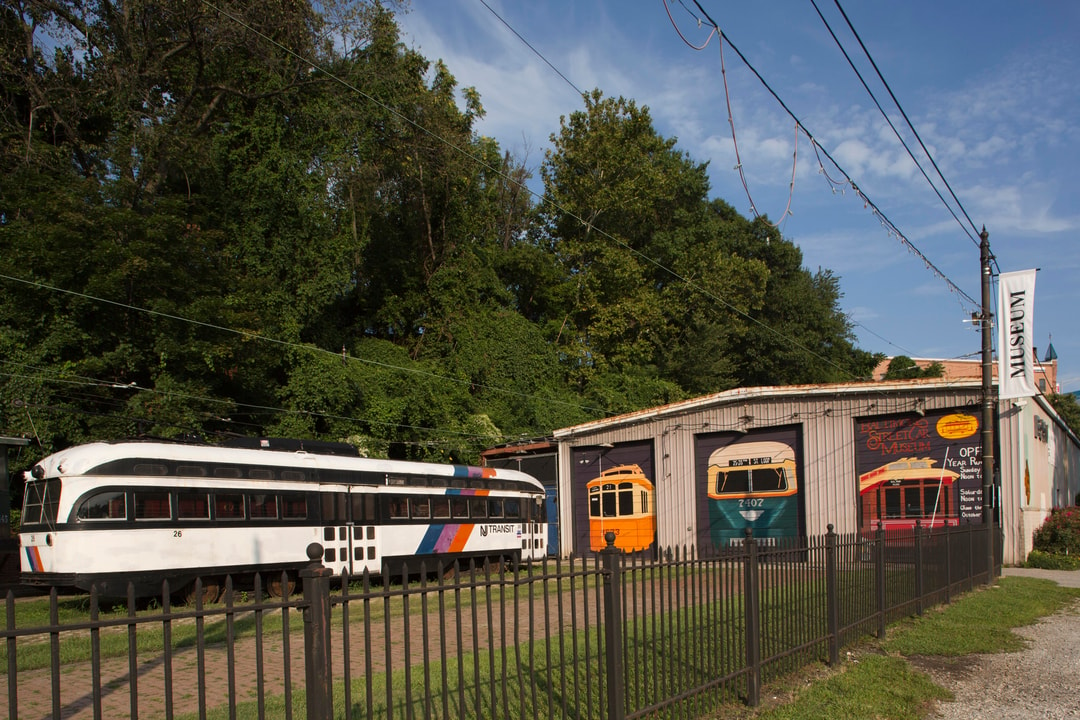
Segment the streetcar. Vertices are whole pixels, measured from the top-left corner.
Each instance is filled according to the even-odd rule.
[[[862,531],[869,534],[877,529],[879,520],[884,530],[913,529],[917,521],[924,528],[959,525],[959,509],[951,490],[959,474],[944,468],[935,468],[936,459],[927,457],[909,457],[890,462],[860,476],[859,490],[862,509]]]
[[[798,485],[794,449],[786,444],[775,440],[734,443],[714,451],[709,458],[707,472],[707,488],[710,534],[713,543],[720,548],[742,544],[746,528],[751,528],[755,539],[765,543],[775,543],[778,538],[795,538],[799,530]]]
[[[615,534],[614,546],[627,553],[645,550],[653,544],[656,530],[656,518],[654,500],[654,486],[637,464],[616,466],[601,472],[600,476],[586,483],[589,507],[590,549],[596,553],[607,546],[605,535],[609,531]]]
[[[260,573],[270,594],[278,596],[293,588],[297,571],[309,563],[307,548],[312,542],[322,545],[322,564],[340,574],[418,572],[422,563],[427,571],[450,572],[461,563],[513,563],[541,559],[546,555],[546,521],[543,516],[544,488],[535,478],[514,470],[362,458],[352,445],[256,438],[239,447],[165,442],[99,442],[72,447],[44,458],[27,473],[19,539],[21,579],[26,584],[87,589],[94,585],[103,596],[124,596],[130,582],[140,596],[157,594],[167,578],[171,591],[192,590],[200,577],[204,600],[215,600],[226,576],[247,580]]]

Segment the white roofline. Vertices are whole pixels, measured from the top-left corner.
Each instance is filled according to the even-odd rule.
[[[625,424],[635,424],[686,413],[704,408],[727,405],[735,402],[793,396],[808,396],[863,395],[919,390],[980,389],[982,382],[980,378],[960,378],[948,380],[934,378],[900,381],[752,387],[748,388],[738,388],[700,397],[555,430],[552,435],[556,440],[613,428]]]

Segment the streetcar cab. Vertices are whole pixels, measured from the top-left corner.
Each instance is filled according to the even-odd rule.
[[[56,553],[54,547],[61,491],[61,480],[57,477],[46,478],[43,466],[38,464],[32,471],[26,473],[26,480],[20,525],[20,569],[25,581],[34,583],[55,584],[64,584],[55,572]]]

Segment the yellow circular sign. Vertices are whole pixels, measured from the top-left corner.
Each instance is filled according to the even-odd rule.
[[[936,425],[937,432],[942,438],[950,440],[963,439],[972,436],[978,431],[979,423],[975,416],[959,413],[954,413],[940,418]]]

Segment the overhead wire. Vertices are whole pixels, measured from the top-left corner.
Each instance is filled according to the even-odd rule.
[[[935,182],[931,179],[921,163],[900,132],[871,89],[840,40],[814,0],[810,0],[812,5],[831,36],[876,107],[899,141],[916,167],[933,190],[939,199],[969,238],[978,245],[978,242],[967,227],[963,223],[938,188]],[[936,170],[937,167],[924,144],[923,149]],[[903,110],[900,110],[912,131],[918,136]],[[938,176],[943,178],[939,169]],[[874,64],[873,58],[869,61]],[[920,146],[923,143],[919,138]],[[899,105],[894,96],[894,101]],[[884,78],[880,78],[884,84]],[[945,183],[948,187],[947,180]]]
[[[480,0],[481,4],[538,57],[546,64],[580,95],[584,96],[587,95],[570,80],[553,64],[518,32],[504,19],[484,0]]]
[[[840,4],[839,0],[834,0],[835,5],[840,12],[856,40],[857,40],[864,53],[874,69],[878,77],[889,94],[891,98],[918,142],[923,151],[926,155],[934,169],[948,190],[953,200],[964,216],[975,235],[979,234],[979,229],[969,216],[963,205],[933,158],[933,156],[927,147],[896,96],[893,92],[889,84],[884,77],[866,46],[863,42],[861,37],[854,27],[847,14]],[[824,18],[817,6],[815,0],[811,0],[820,17],[825,22]],[[829,27],[830,35],[831,33],[839,46],[840,44],[832,30],[826,22],[826,27]],[[978,245],[978,241],[969,233],[966,234]],[[931,182],[931,184],[937,193],[936,185]],[[943,197],[942,202],[948,207],[948,203],[945,202]],[[959,222],[954,213],[954,218]],[[845,57],[847,57],[846,51],[844,51]],[[963,228],[967,233],[967,227]],[[915,160],[913,154],[911,159]],[[852,63],[853,70],[855,65]],[[884,110],[881,114],[885,115]],[[872,92],[870,97],[873,97]],[[892,126],[891,121],[889,126]],[[904,148],[907,148],[906,143]],[[908,154],[911,154],[910,149]],[[951,207],[949,212],[952,212]],[[860,74],[860,81],[862,79]],[[877,104],[876,97],[875,104]],[[917,166],[919,164],[916,160]],[[879,104],[879,110],[881,109]],[[841,50],[843,51],[842,45]],[[929,178],[927,179],[930,183]],[[922,169],[920,165],[920,170]],[[924,171],[924,176],[926,175]]]
[[[58,377],[46,375],[30,375],[12,372],[0,372],[0,377],[29,380],[41,383],[52,383],[77,387],[87,387],[121,389],[167,397],[172,397],[209,404],[226,405],[233,409],[240,409],[254,416],[258,411],[280,415],[288,415],[348,421],[389,428],[436,433],[444,435],[454,435],[463,440],[485,440],[489,437],[441,428],[434,428],[398,423],[394,423],[309,410],[302,410],[255,404],[174,391],[164,391],[132,383],[124,384],[77,375],[69,377]],[[194,431],[196,429],[167,422],[113,413],[101,413],[84,410],[68,410],[90,416],[137,422],[145,422]],[[198,411],[209,419],[233,425],[257,427],[255,425],[217,416],[205,411]],[[47,372],[46,370],[22,363],[0,360],[4,364],[13,364],[30,370]],[[393,441],[408,444],[431,446],[439,443],[435,441],[420,442],[413,441]],[[22,401],[23,405],[41,408],[52,408],[53,406]],[[225,433],[203,429],[199,432],[216,435],[229,435]]]
[[[27,280],[6,274],[0,273],[2,279],[98,302],[149,315],[187,323],[222,332],[234,334],[249,340],[256,340],[295,349],[341,358],[340,352],[278,339],[250,331],[240,330],[120,302],[54,286],[38,281]],[[528,394],[504,389],[415,368],[410,368],[360,357],[346,356],[347,360],[399,371],[419,376],[441,380],[527,399],[531,397]],[[567,406],[572,408],[604,413],[601,409],[558,400],[549,400],[553,403]]]
[[[968,302],[969,308],[979,308],[980,304],[965,292],[940,269],[897,227],[871,198],[857,185],[843,168],[820,143],[802,120],[789,107],[736,45],[730,39],[697,0],[692,0],[705,19],[717,32],[721,41],[726,41],[746,66],[779,105],[797,124],[815,146],[844,177],[847,183],[859,199],[863,200],[865,207],[871,210],[890,234],[895,235],[900,242],[923,262],[925,267],[942,280],[959,299]]]

